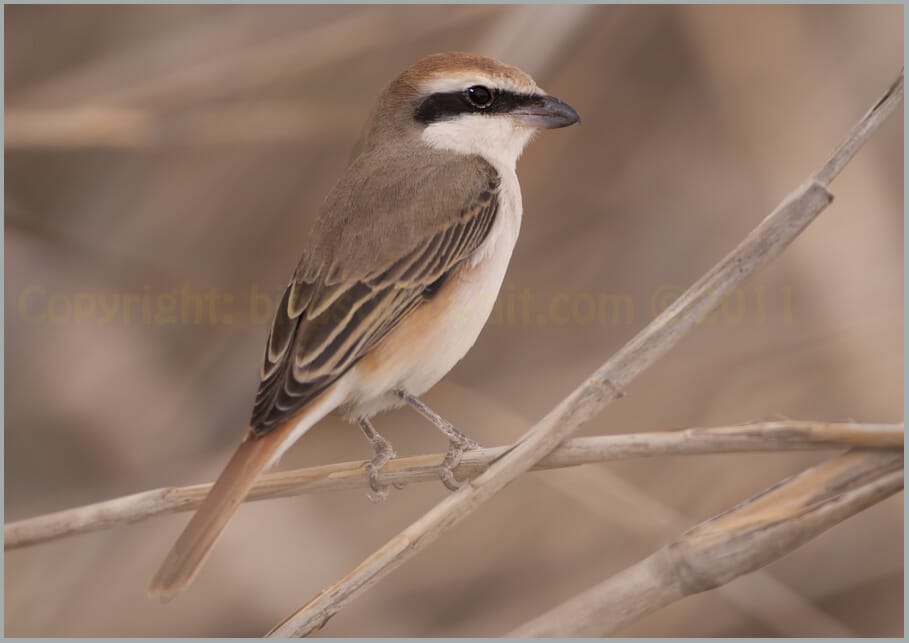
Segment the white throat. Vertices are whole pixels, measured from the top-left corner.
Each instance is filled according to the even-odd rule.
[[[466,114],[453,119],[430,124],[423,131],[422,140],[431,147],[464,154],[476,154],[488,161],[500,172],[513,173],[517,160],[535,132],[532,128],[517,126],[506,116],[494,116],[475,114]]]

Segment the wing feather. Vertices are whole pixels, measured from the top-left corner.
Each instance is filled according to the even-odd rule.
[[[463,205],[427,230],[417,231],[409,245],[399,256],[353,276],[343,277],[344,272],[336,265],[328,269],[301,265],[282,297],[271,328],[251,422],[254,432],[262,434],[298,411],[346,372],[407,316],[433,295],[441,281],[476,251],[487,237],[497,213],[499,177],[491,166],[481,161],[480,169]]]

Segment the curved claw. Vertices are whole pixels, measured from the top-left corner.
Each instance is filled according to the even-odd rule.
[[[386,499],[391,485],[379,483],[379,473],[388,461],[397,456],[390,443],[375,430],[368,418],[359,418],[359,425],[373,447],[375,453],[373,459],[366,464],[366,471],[370,489],[367,493],[368,499],[374,503],[380,503]],[[394,483],[395,488],[401,488],[398,483]]]
[[[387,488],[383,488],[378,491],[369,490],[366,494],[368,500],[374,504],[380,504],[385,501],[389,493]]]
[[[440,473],[440,479],[447,488],[452,491],[457,491],[462,487],[465,481],[458,480],[451,469],[443,469]]]
[[[462,442],[451,442],[441,465],[440,475],[440,479],[447,488],[452,491],[456,491],[462,487],[465,481],[457,479],[454,473],[454,469],[458,466],[465,451],[479,448],[478,443],[466,437]]]
[[[366,470],[369,481],[370,489],[367,493],[367,498],[372,502],[377,504],[383,502],[387,497],[389,493],[389,485],[384,485],[380,484],[378,475],[382,465],[376,466],[376,462],[369,462],[366,466]]]

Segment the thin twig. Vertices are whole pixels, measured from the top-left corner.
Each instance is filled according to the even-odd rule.
[[[851,446],[903,448],[903,424],[830,423],[786,420],[710,428],[691,428],[668,431],[579,438],[568,441],[534,466],[539,470],[557,468],[626,458],[759,451],[799,450]],[[145,520],[155,516],[193,510],[199,506],[211,487],[209,483],[182,487],[157,489],[9,523],[4,526],[4,549],[11,550]],[[257,481],[245,501],[251,501],[300,495],[310,491],[347,489],[369,485],[362,460],[268,474]],[[412,483],[438,480],[445,453],[392,459],[381,470],[380,481],[384,483]],[[509,450],[503,446],[465,452],[455,472],[459,479],[475,477]]]
[[[869,110],[835,151],[825,165],[815,176],[814,180],[824,186],[828,186],[832,181],[852,159],[864,143],[875,131],[902,99],[904,91],[904,75],[902,69],[899,76],[873,107]]]
[[[601,636],[613,633],[643,616],[685,597],[718,587],[774,561],[851,516],[896,493],[903,488],[903,453],[853,451],[807,470],[767,490],[732,509],[696,526],[643,560],[516,629],[508,637]]]
[[[728,294],[754,272],[767,264],[801,233],[833,199],[822,183],[832,179],[836,172],[826,172],[827,168],[843,166],[897,106],[903,94],[902,72],[899,79],[851,131],[846,141],[824,165],[825,172],[814,177],[790,195],[733,250],[523,436],[512,449],[482,474],[442,501],[380,548],[355,568],[283,621],[270,632],[269,636],[282,637],[306,635],[318,630],[347,603],[424,548],[548,454],[613,401],[634,378],[673,347]]]

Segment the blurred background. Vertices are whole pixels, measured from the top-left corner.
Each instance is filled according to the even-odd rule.
[[[472,352],[425,400],[485,446],[512,442],[727,251],[812,172],[897,75],[904,59],[902,6],[458,6],[6,6],[5,11],[5,322],[6,328],[5,519],[12,520],[156,487],[208,481],[215,476],[245,430],[274,299],[289,278],[316,208],[345,166],[376,94],[401,69],[429,52],[465,50],[492,55],[529,71],[545,89],[571,103],[585,118],[581,126],[540,135],[518,164],[526,208],[523,228],[497,311]],[[781,418],[891,422],[903,419],[903,124],[894,116],[831,187],[837,200],[782,257],[755,278],[584,431],[590,435]],[[665,458],[538,473],[523,477],[328,623],[324,635],[498,635],[632,563],[682,531],[830,454],[787,453]],[[394,493],[382,506],[369,503],[362,491],[325,492],[243,506],[191,590],[166,606],[145,598],[145,585],[189,516],[184,513],[5,554],[5,634],[13,636],[259,636],[446,495],[442,484],[422,484]],[[902,636],[903,497],[875,506],[772,565],[719,590],[684,600],[625,629],[627,636]],[[282,460],[285,468],[371,457],[359,430],[330,418],[310,433]],[[445,441],[414,414],[404,410],[378,417],[377,425],[403,455],[442,451]]]

